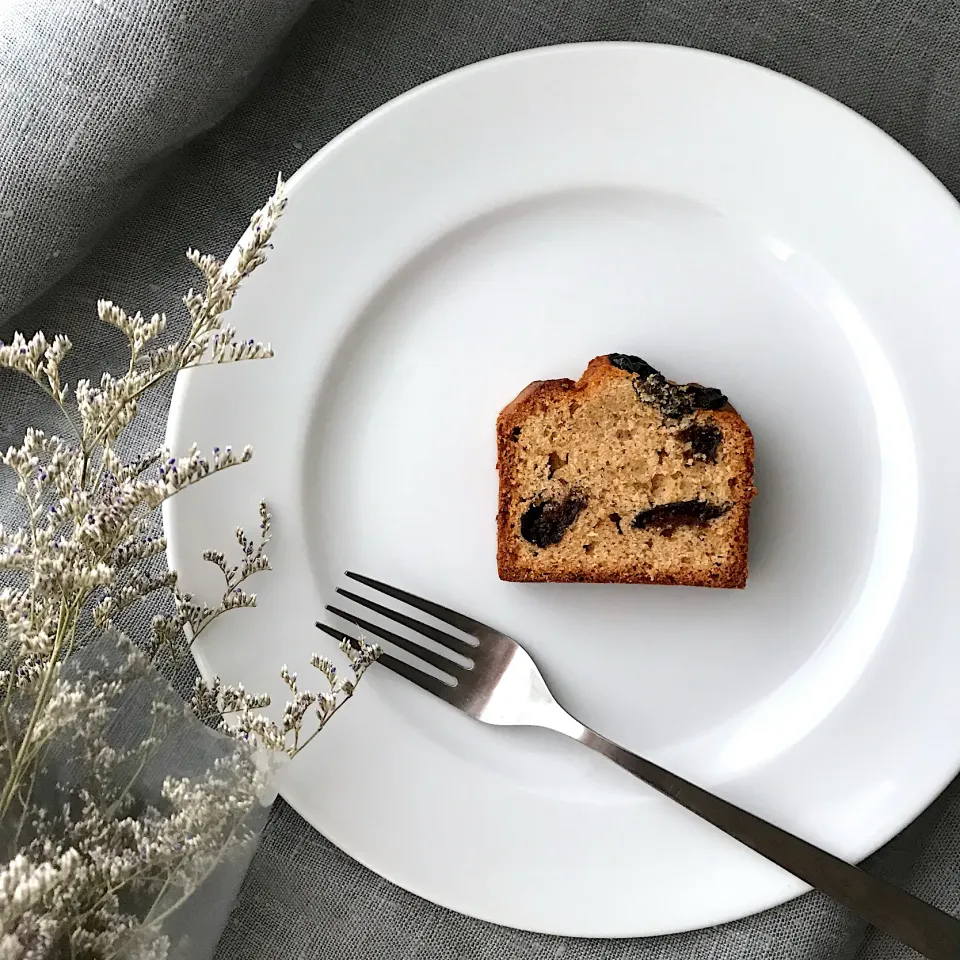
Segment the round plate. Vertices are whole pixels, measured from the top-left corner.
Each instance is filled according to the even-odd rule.
[[[960,212],[943,188],[910,156],[866,121],[808,88],[752,65],[689,50],[623,43],[549,48],[488,62],[445,77],[390,103],[338,138],[296,174],[272,258],[240,295],[233,319],[243,334],[274,342],[275,361],[197,370],[179,379],[168,433],[171,447],[255,444],[255,460],[178,497],[166,512],[172,560],[191,589],[210,595],[217,582],[199,558],[204,549],[228,547],[237,523],[256,524],[256,502],[265,497],[275,513],[274,573],[259,577],[260,608],[226,618],[197,650],[202,669],[284,699],[277,672],[283,662],[307,675],[309,655],[325,643],[313,626],[348,567],[395,584],[502,628],[530,648],[562,703],[601,732],[851,861],[872,852],[919,812],[960,768],[960,699],[956,696],[960,513],[954,389],[960,303]],[[803,891],[802,884],[573,743],[542,731],[484,728],[375,667],[351,704],[285,775],[281,792],[306,819],[363,864],[430,901],[501,924],[559,934],[598,936],[650,935],[709,925],[766,908]],[[495,567],[495,416],[529,380],[578,375],[592,356],[615,351],[640,354],[673,378],[720,385],[754,429],[758,454],[749,587],[743,592],[654,587],[502,584]]]

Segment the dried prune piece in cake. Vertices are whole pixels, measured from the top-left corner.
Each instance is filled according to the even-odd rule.
[[[688,384],[681,387],[687,394],[695,410],[719,410],[728,404],[728,399],[719,389],[712,387],[706,387],[699,384]]]
[[[664,503],[638,512],[631,523],[634,528],[640,530],[655,529],[662,533],[671,535],[680,526],[705,527],[712,521],[722,517],[730,508],[730,503],[716,503],[699,499]]]
[[[520,519],[520,532],[525,540],[537,547],[543,548],[560,543],[568,528],[573,525],[580,513],[586,506],[586,500],[575,493],[570,493],[563,500],[548,499],[535,502],[525,509]]]
[[[636,356],[623,354],[609,354],[608,359],[613,366],[639,377],[644,380],[650,376],[659,376],[659,372],[644,360]]]
[[[656,372],[645,377],[639,376],[634,377],[633,385],[639,399],[657,407],[664,418],[669,420],[678,421],[689,418],[699,410],[719,410],[728,405],[727,397],[716,388],[706,387],[699,384],[678,384],[668,380],[661,374]]]
[[[747,578],[748,518],[753,495],[754,440],[747,425],[720,390],[698,384],[678,384],[666,379],[654,366],[629,353],[594,358],[579,381],[557,380],[533,383],[502,411],[497,424],[500,491],[498,519],[498,568],[501,579],[514,581],[651,583],[743,588]]]
[[[695,423],[679,431],[677,435],[684,444],[690,458],[702,460],[706,462],[715,463],[718,451],[723,440],[722,430],[714,423]]]

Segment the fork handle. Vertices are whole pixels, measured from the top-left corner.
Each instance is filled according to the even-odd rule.
[[[583,727],[574,738],[609,758],[645,783],[802,880],[845,906],[865,920],[932,960],[958,960],[960,956],[960,921],[908,893],[726,801]]]

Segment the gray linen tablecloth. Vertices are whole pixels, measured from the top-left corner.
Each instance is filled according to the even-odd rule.
[[[77,346],[73,375],[95,376],[122,356],[125,345],[95,322],[95,301],[102,296],[145,311],[170,308],[194,278],[181,253],[188,245],[223,254],[271,186],[278,170],[290,174],[334,135],[384,101],[432,77],[488,56],[545,44],[590,40],[642,40],[693,46],[749,59],[815,86],[858,110],[903,143],[956,194],[960,194],[960,11],[957,0],[320,0],[88,0],[5,0],[0,3],[0,332],[65,331]],[[812,894],[762,915],[708,931],[642,941],[581,941],[520,933],[456,916],[390,886],[336,850],[279,801],[220,944],[223,960],[401,960],[614,960],[668,958],[893,958],[914,954],[873,933],[820,895]],[[870,867],[949,911],[960,912],[960,788],[955,784],[917,823],[870,861]],[[27,383],[0,372],[0,447],[19,441],[27,424],[56,429]],[[145,447],[162,439],[168,396],[148,402],[139,421]],[[12,482],[0,477],[0,522],[11,521]]]

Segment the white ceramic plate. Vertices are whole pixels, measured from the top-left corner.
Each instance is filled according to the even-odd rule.
[[[234,319],[244,334],[274,342],[275,361],[194,372],[178,381],[168,435],[172,447],[255,444],[255,461],[179,497],[166,514],[173,562],[202,594],[215,583],[199,559],[202,549],[229,544],[236,523],[256,524],[256,501],[265,496],[275,512],[274,573],[260,579],[258,611],[231,617],[199,647],[200,667],[284,699],[275,673],[284,661],[302,673],[323,639],[312,625],[347,567],[396,583],[503,628],[530,646],[562,701],[598,730],[852,861],[871,852],[917,814],[960,768],[960,646],[956,645],[960,465],[955,396],[960,290],[960,212],[943,188],[895,143],[845,108],[792,81],[744,63],[684,49],[620,44],[560,47],[494,60],[442,78],[387,105],[337,139],[297,173],[271,261],[240,295]],[[484,728],[375,669],[352,704],[287,774],[282,793],[309,822],[374,871],[434,902],[502,924],[560,934],[615,936],[656,934],[717,923],[771,906],[802,891],[803,885],[573,744],[541,732]],[[579,374],[590,357],[612,351],[638,353],[676,378],[720,385],[752,425],[759,449],[748,590],[504,584],[495,575],[496,413],[530,380]]]

